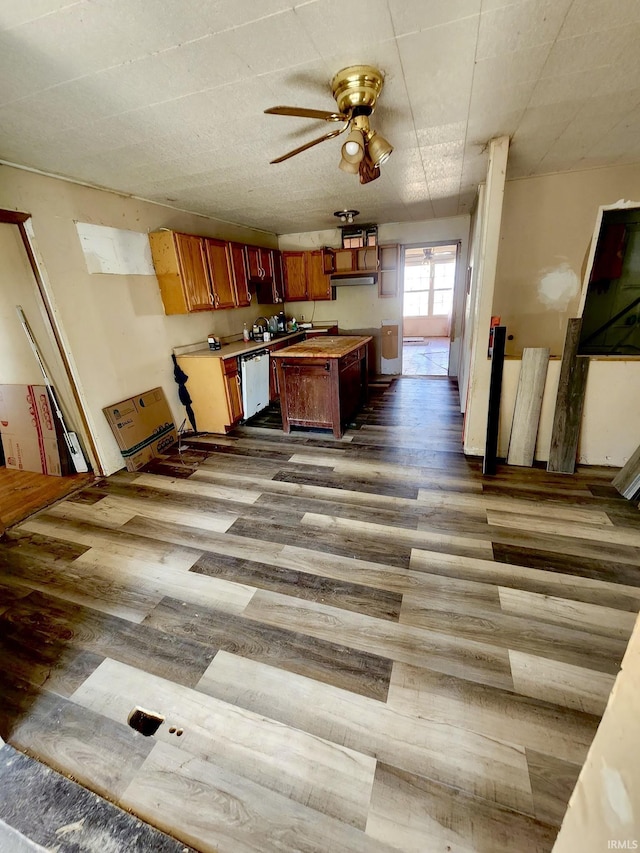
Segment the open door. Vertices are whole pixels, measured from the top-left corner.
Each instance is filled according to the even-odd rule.
[[[404,247],[403,325],[402,370],[403,375],[448,376],[450,341],[456,268],[459,243],[433,243]]]

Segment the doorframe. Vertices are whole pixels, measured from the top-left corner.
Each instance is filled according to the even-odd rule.
[[[43,306],[56,349],[61,361],[70,390],[80,422],[77,429],[80,433],[89,456],[94,473],[104,473],[100,464],[97,448],[89,424],[89,419],[72,363],[68,356],[63,343],[63,336],[52,305],[42,271],[37,259],[37,252],[31,220],[31,214],[22,212],[0,209],[0,224],[8,224],[17,226],[34,278],[36,288]]]
[[[401,244],[400,267],[401,274],[399,291],[401,299],[400,324],[400,340],[403,341],[404,323],[404,287],[405,249],[437,247],[438,246],[456,246],[454,281],[452,304],[452,309],[450,319],[450,332],[449,336],[450,346],[453,339],[453,333],[455,328],[457,287],[459,279],[458,273],[462,247],[462,238],[454,238],[456,239],[430,240]],[[401,346],[401,362],[400,367],[402,376],[403,362],[403,346]],[[450,376],[449,370],[450,362],[449,358],[447,370],[447,375]]]

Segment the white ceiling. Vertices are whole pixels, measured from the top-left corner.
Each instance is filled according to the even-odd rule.
[[[0,159],[276,233],[287,233],[333,227],[333,210],[356,207],[362,221],[386,222],[449,216],[468,212],[486,169],[486,143],[492,136],[511,135],[509,178],[640,161],[640,2],[633,0],[308,0],[23,0],[0,0]],[[279,165],[268,161],[330,129],[323,121],[263,115],[264,108],[279,104],[334,110],[328,82],[339,68],[362,63],[377,65],[385,73],[385,87],[371,124],[396,146],[378,181],[365,185],[338,169],[341,139],[330,140]]]

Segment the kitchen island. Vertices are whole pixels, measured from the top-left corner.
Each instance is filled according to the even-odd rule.
[[[275,361],[279,384],[283,431],[289,433],[292,425],[332,429],[336,438],[342,437],[344,427],[367,398],[368,380],[368,364],[367,349],[372,336],[345,336],[316,338],[292,345],[273,353],[271,357]]]

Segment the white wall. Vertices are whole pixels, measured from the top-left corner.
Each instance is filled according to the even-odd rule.
[[[389,320],[402,325],[402,292],[395,298],[378,298],[376,286],[359,286],[355,287],[338,287],[336,301],[292,302],[286,305],[287,315],[294,314],[298,320],[302,314],[306,320],[324,321],[337,319],[341,330],[378,332],[383,321]],[[460,241],[460,252],[456,273],[454,318],[449,370],[450,374],[456,375],[459,359],[459,338],[462,322],[462,305],[468,250],[469,216],[465,215],[443,219],[398,223],[383,223],[378,226],[379,244],[417,244],[448,241],[455,242]],[[278,239],[279,247],[283,250],[304,250],[320,248],[324,246],[340,247],[340,232],[337,227],[329,230],[280,235]],[[401,364],[399,358],[392,369],[399,371]]]
[[[178,400],[170,356],[172,347],[202,340],[212,331],[223,337],[241,333],[243,324],[261,313],[258,307],[180,316],[165,317],[155,276],[89,275],[74,222],[78,221],[144,232],[163,227],[273,247],[277,245],[275,236],[112,193],[10,167],[0,166],[0,207],[32,214],[32,224],[39,255],[44,265],[58,321],[66,338],[79,381],[81,393],[104,473],[112,473],[122,467],[122,458],[102,411],[102,407],[156,386],[162,386],[178,423],[182,422],[184,410]]]
[[[640,164],[634,164],[512,180],[506,183],[493,307],[492,313],[500,316],[514,339],[507,343],[507,354],[519,355],[524,347],[549,347],[553,356],[562,354],[567,318],[579,316],[580,293],[590,244],[600,206],[613,204],[621,199],[640,199]]]

